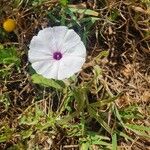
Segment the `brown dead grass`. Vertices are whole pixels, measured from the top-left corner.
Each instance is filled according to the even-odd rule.
[[[149,126],[150,126],[149,114],[147,108],[150,104],[150,31],[149,20],[150,22],[149,10],[146,5],[141,3],[138,1],[121,1],[105,1],[102,3],[98,1],[93,2],[89,1],[85,3],[88,8],[93,9],[100,13],[101,21],[97,22],[93,30],[95,34],[91,35],[90,39],[96,39],[91,42],[88,47],[89,59],[85,65],[86,69],[81,74],[80,78],[84,81],[90,80],[92,75],[91,70],[94,57],[100,52],[107,49],[110,53],[107,60],[102,58],[96,65],[100,65],[103,71],[102,79],[105,86],[103,86],[103,91],[106,91],[111,94],[114,94],[123,92],[123,94],[117,102],[118,108],[123,108],[135,103],[142,106],[141,112],[145,117],[143,121],[137,120],[132,122]],[[18,26],[15,32],[17,36],[18,41],[12,42],[11,40],[3,41],[4,45],[14,44],[19,45],[19,48],[22,52],[22,68],[20,73],[14,73],[7,83],[8,84],[2,83],[0,91],[1,93],[5,92],[9,93],[11,101],[11,106],[7,112],[3,111],[3,107],[1,107],[1,113],[0,118],[10,123],[10,126],[17,126],[13,120],[19,116],[34,100],[35,93],[36,91],[30,81],[30,78],[28,74],[27,50],[27,46],[29,43],[31,38],[40,28],[48,26],[49,21],[45,18],[45,10],[50,9],[56,5],[55,1],[54,3],[46,3],[37,9],[44,10],[41,12],[33,13],[32,8],[25,7],[21,7],[14,10],[4,10],[5,14],[1,20],[1,24],[5,17],[12,17],[16,19]],[[137,141],[143,141],[139,144],[129,143],[125,143],[125,141],[120,142],[122,149],[133,149],[138,150],[142,149],[145,150],[150,148],[148,146],[150,141],[137,137]],[[76,144],[73,139],[67,139],[66,149],[78,149],[73,147],[77,145]],[[114,21],[108,21],[112,10],[117,11],[117,16]],[[56,143],[54,145],[59,141],[58,150],[61,146],[61,140],[63,144],[63,136],[57,135],[59,136],[55,139]],[[67,144],[74,145],[67,147]],[[97,96],[101,98],[101,95]]]

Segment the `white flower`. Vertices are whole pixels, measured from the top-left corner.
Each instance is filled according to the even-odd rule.
[[[29,47],[30,49],[28,53],[29,61],[31,62],[32,66],[37,73],[42,75],[47,78],[51,79],[56,79],[61,80],[67,78],[68,78],[79,71],[80,71],[82,66],[85,61],[86,53],[86,49],[78,34],[75,31],[64,26],[55,26],[57,27],[52,27],[46,28],[40,31],[39,31],[38,35],[33,37],[32,39]]]

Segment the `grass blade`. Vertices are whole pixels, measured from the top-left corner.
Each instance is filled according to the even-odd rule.
[[[117,150],[117,136],[115,132],[112,136],[112,150]]]

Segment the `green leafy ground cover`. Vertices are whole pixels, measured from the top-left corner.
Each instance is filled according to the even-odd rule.
[[[149,0],[138,0],[126,1],[116,0],[112,1],[92,0],[83,1],[63,0],[58,1],[56,0],[10,0],[6,6],[6,0],[0,1],[0,93],[0,149],[3,150],[54,150],[64,149],[75,150],[139,150],[149,150],[150,148],[150,54],[150,4]],[[87,59],[82,71],[78,74],[65,81],[59,81],[46,79],[35,73],[27,59],[28,46],[32,37],[41,29],[48,26],[54,26],[56,25],[64,25],[74,29],[81,37],[87,48]],[[13,32],[8,33],[3,29],[2,24],[6,18],[11,18],[15,20],[17,24],[16,28]]]

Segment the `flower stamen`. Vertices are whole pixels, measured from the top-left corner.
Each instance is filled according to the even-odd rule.
[[[54,52],[53,54],[53,58],[56,60],[60,60],[62,57],[62,53],[60,52]]]

